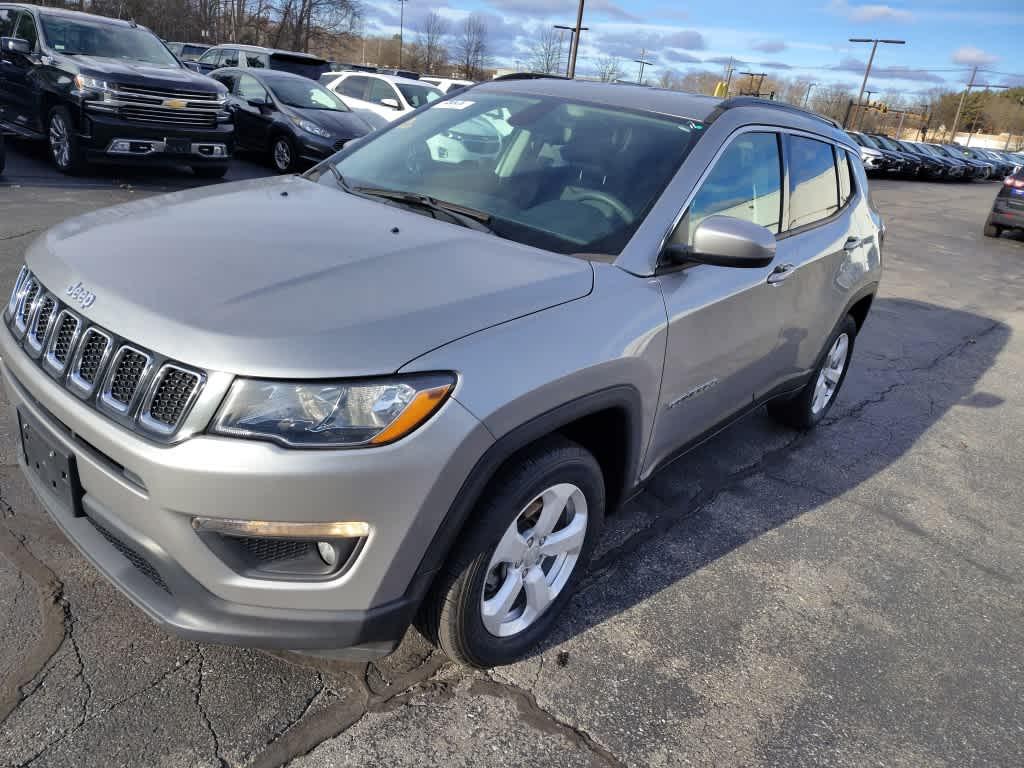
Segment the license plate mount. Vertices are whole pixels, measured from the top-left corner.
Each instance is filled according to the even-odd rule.
[[[168,138],[165,140],[166,152],[170,154],[183,155],[191,154],[191,143],[189,139],[173,138]]]
[[[82,491],[75,457],[62,451],[54,445],[52,440],[48,435],[29,414],[18,408],[19,433],[28,471],[42,483],[76,517],[84,516],[82,505]]]

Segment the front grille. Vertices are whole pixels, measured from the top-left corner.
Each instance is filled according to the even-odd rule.
[[[171,89],[154,89],[123,85],[116,88],[116,100],[120,103],[119,116],[130,121],[157,123],[163,125],[178,125],[192,127],[212,127],[217,124],[219,115],[225,106],[216,93],[191,91],[182,91]],[[172,102],[176,106],[167,106]]]
[[[170,590],[161,575],[151,564],[148,560],[97,522],[92,517],[87,517],[92,526],[126,559],[141,573],[166,593],[170,594]]]
[[[313,542],[282,539],[252,538],[236,538],[237,542],[248,554],[264,563],[289,560],[301,557],[309,553],[316,546]]]
[[[343,149],[345,145],[349,140],[348,139],[345,139],[334,142],[333,148],[335,151],[339,151]]]
[[[200,383],[200,377],[195,373],[174,367],[168,367],[160,379],[149,406],[148,413],[151,418],[160,423],[169,426],[176,425]]]
[[[113,400],[126,406],[132,401],[150,359],[145,355],[132,349],[123,349],[117,362],[109,387],[109,394]]]
[[[195,127],[214,127],[217,123],[217,116],[216,111],[192,109],[174,109],[161,107],[123,106],[120,111],[120,116],[128,121],[157,123],[164,125],[177,125]]]
[[[9,316],[8,324],[15,337],[20,339],[28,355],[49,374],[80,398],[121,424],[162,442],[169,442],[187,418],[206,381],[206,372],[188,368],[116,337],[99,326],[93,325],[47,291],[34,275],[26,271],[19,290],[14,313]]]
[[[216,93],[173,89],[158,89],[123,84],[115,86],[119,96],[124,97],[130,95],[149,100],[182,99],[193,101],[216,103],[218,97]]]

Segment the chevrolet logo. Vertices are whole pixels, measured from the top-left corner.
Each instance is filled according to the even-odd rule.
[[[172,109],[183,109],[187,108],[188,104],[187,100],[179,99],[167,99],[163,101],[163,106]]]

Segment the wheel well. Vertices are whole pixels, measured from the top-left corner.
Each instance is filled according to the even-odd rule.
[[[630,431],[629,416],[623,408],[608,408],[576,419],[557,430],[560,434],[584,447],[593,454],[601,467],[604,480],[607,512],[613,511],[622,500],[627,478],[627,465],[629,461]]]
[[[857,301],[851,308],[849,313],[854,319],[856,323],[858,331],[862,328],[872,303],[874,296],[875,295],[871,294]]]

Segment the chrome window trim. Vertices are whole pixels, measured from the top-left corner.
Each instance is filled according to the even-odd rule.
[[[175,363],[165,362],[160,367],[147,388],[143,400],[143,404],[138,417],[138,423],[147,430],[162,436],[167,437],[175,433],[187,418],[205,385],[207,378],[204,372]],[[152,403],[160,384],[167,373],[172,370],[179,371],[196,376],[198,381],[193,391],[187,400],[177,421],[174,425],[167,425],[153,418],[151,414]]]
[[[54,327],[49,339],[43,359],[44,368],[54,375],[59,376],[65,373],[74,359],[78,340],[81,336],[84,323],[83,319],[69,309],[65,307],[58,314],[54,323]],[[76,321],[76,326],[69,343],[68,355],[62,364],[55,356],[55,349],[58,335],[64,320],[69,317]]]
[[[107,409],[115,415],[123,417],[129,415],[138,404],[142,396],[148,387],[147,380],[153,368],[153,356],[144,350],[126,343],[121,345],[111,359],[103,378],[103,382],[98,401],[99,407]],[[145,358],[143,370],[139,377],[138,382],[130,400],[126,405],[112,397],[112,384],[120,363],[128,352],[133,352]]]
[[[35,359],[40,356],[48,341],[48,337],[52,330],[52,321],[55,317],[55,313],[59,313],[61,305],[56,297],[50,292],[45,290],[40,282],[41,290],[36,299],[35,305],[32,311],[32,315],[25,338],[25,347],[28,354]],[[41,316],[41,310],[48,300],[54,304],[42,339],[38,339],[37,334],[38,326]]]
[[[87,399],[93,395],[102,382],[105,374],[105,368],[113,351],[114,345],[112,336],[95,326],[89,326],[82,335],[82,340],[72,359],[68,383],[71,390],[81,398]],[[81,359],[85,349],[85,341],[89,333],[93,332],[105,338],[106,344],[97,371],[96,377],[91,384],[83,379],[80,374]]]

